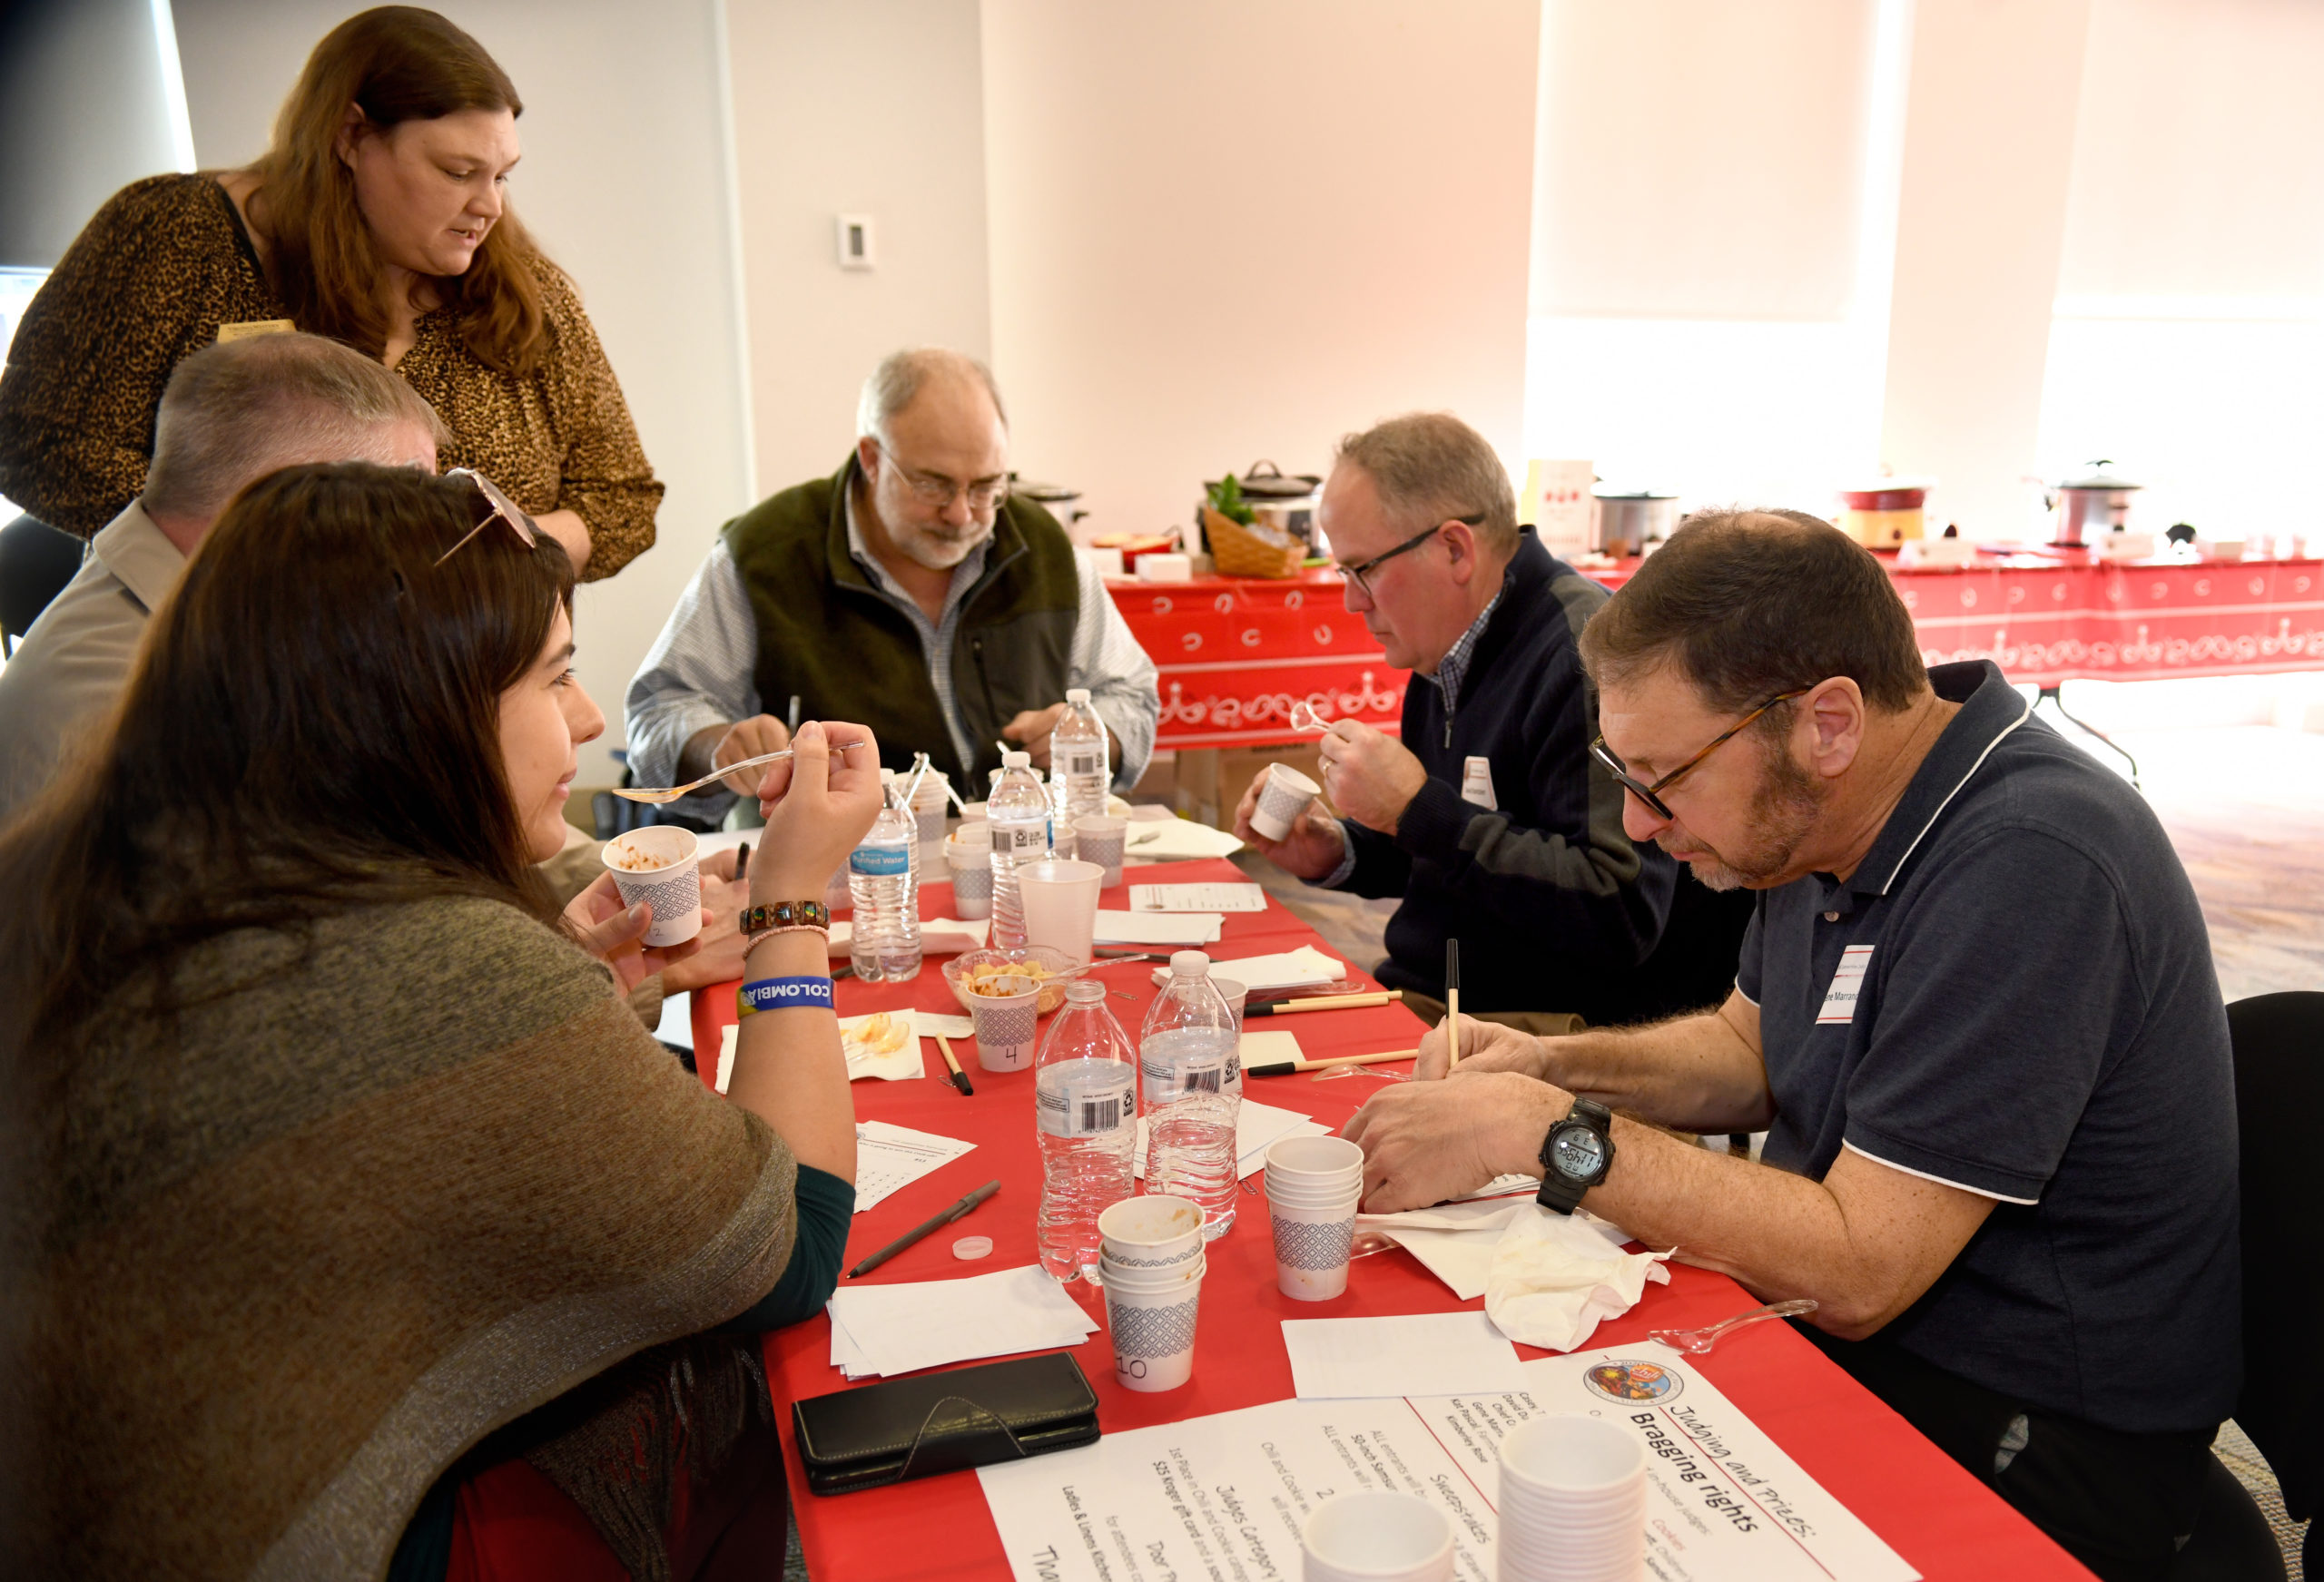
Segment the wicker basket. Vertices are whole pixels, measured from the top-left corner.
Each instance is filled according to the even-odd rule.
[[[1266,533],[1241,525],[1215,509],[1205,508],[1204,527],[1216,571],[1224,575],[1265,578],[1289,578],[1299,575],[1305,555],[1305,545],[1286,536],[1281,543]]]

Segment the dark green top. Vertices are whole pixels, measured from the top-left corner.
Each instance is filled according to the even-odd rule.
[[[1065,695],[1073,632],[1079,616],[1078,581],[1069,537],[1042,506],[1014,496],[1001,506],[980,575],[962,598],[946,663],[954,700],[975,757],[960,764],[913,617],[870,577],[848,550],[847,492],[857,474],[853,455],[834,475],[781,491],[721,529],[748,593],[757,629],[756,689],[763,700],[796,693],[813,699],[818,713],[867,724],[878,738],[886,767],[906,769],[915,751],[925,751],[965,796],[973,796],[999,762],[998,733],[1017,713],[1050,707]]]

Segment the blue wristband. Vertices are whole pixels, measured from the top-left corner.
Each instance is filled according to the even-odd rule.
[[[737,991],[737,1017],[747,1017],[758,1011],[808,1007],[833,1009],[833,983],[832,978],[820,976],[794,976],[759,979],[743,984]]]

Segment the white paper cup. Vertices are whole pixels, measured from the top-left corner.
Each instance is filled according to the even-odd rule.
[[[948,793],[949,780],[945,771],[931,769],[921,777],[919,791],[911,805],[918,829],[918,840],[923,844],[943,840],[950,801]]]
[[[1154,1293],[1180,1290],[1202,1278],[1206,1270],[1206,1249],[1198,1246],[1192,1254],[1166,1264],[1124,1265],[1101,1252],[1098,1263],[1098,1284],[1120,1290]]]
[[[1361,1147],[1354,1142],[1340,1136],[1304,1136],[1281,1138],[1266,1149],[1265,1165],[1271,1179],[1279,1179],[1289,1185],[1312,1181],[1319,1184],[1361,1176],[1364,1156]]]
[[[1134,1287],[1120,1282],[1104,1284],[1108,1329],[1116,1354],[1116,1380],[1127,1390],[1155,1393],[1178,1388],[1189,1381],[1204,1263],[1198,1260],[1190,1277],[1151,1287]]]
[[[1406,1493],[1368,1490],[1341,1495],[1319,1505],[1302,1526],[1303,1582],[1444,1582],[1452,1576],[1455,1556],[1454,1535],[1450,1518],[1428,1501]]]
[[[954,889],[954,914],[961,920],[976,920],[990,916],[992,902],[992,886],[989,827],[981,821],[965,824],[943,843],[944,858]]]
[[[980,1068],[989,1072],[1013,1072],[1029,1068],[1036,1054],[1039,991],[1038,985],[1013,995],[997,996],[977,994],[968,996]]]
[[[1322,788],[1305,774],[1278,762],[1269,765],[1266,782],[1251,816],[1251,827],[1265,839],[1277,841],[1285,838],[1305,808],[1320,794]]]
[[[1291,1202],[1308,1206],[1327,1206],[1344,1198],[1361,1194],[1363,1179],[1360,1170],[1329,1177],[1291,1176],[1270,1170],[1263,1173],[1263,1184],[1272,1199]]]
[[[1081,860],[1096,863],[1104,871],[1103,887],[1110,889],[1122,883],[1128,820],[1113,815],[1083,815],[1072,820],[1072,829],[1077,840],[1076,856]]]
[[[1627,1582],[1643,1573],[1647,1458],[1644,1448],[1630,1430],[1595,1417],[1568,1412],[1532,1419],[1514,1428],[1500,1443],[1497,1508],[1502,1520],[1497,1559],[1502,1582],[1531,1582],[1537,1577],[1575,1578],[1577,1582]]]
[[[1187,1199],[1154,1193],[1123,1199],[1108,1207],[1098,1216],[1101,1257],[1127,1266],[1175,1264],[1201,1253],[1202,1206]]]
[[[701,930],[702,895],[698,864],[698,839],[692,831],[671,825],[649,825],[628,832],[609,842],[602,849],[601,860],[612,874],[625,907],[644,903],[651,907],[654,921],[643,937],[645,946],[662,948],[694,938]],[[654,862],[653,868],[635,870],[619,865],[622,855]]]
[[[1022,865],[1016,870],[1028,940],[1030,944],[1049,947],[1066,952],[1078,965],[1086,965],[1092,959],[1095,919],[1104,871],[1098,864],[1080,860],[1050,859]]]
[[[1311,1205],[1285,1202],[1269,1195],[1271,1226],[1278,1269],[1278,1290],[1285,1296],[1303,1301],[1324,1301],[1342,1295],[1346,1287],[1357,1198],[1352,1192],[1333,1204]]]

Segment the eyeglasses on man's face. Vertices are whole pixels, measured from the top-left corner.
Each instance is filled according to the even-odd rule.
[[[1677,818],[1659,794],[1701,764],[1712,752],[1778,703],[1805,694],[1810,688],[1800,688],[1776,695],[1749,712],[1731,728],[1719,735],[1680,766],[1649,784],[1636,778],[1605,745],[1602,734],[1592,741],[1590,750],[1594,757],[1626,791],[1639,799],[1656,816],[1669,822]]]
[[[1355,565],[1339,565],[1337,568],[1346,579],[1354,583],[1368,600],[1375,597],[1370,578],[1385,563],[1421,546],[1438,535],[1447,524],[1457,521],[1472,528],[1481,526],[1485,514],[1478,514],[1444,518],[1379,555]]]
[[[455,467],[442,475],[447,478],[463,479],[472,484],[488,509],[472,528],[432,564],[438,567],[497,520],[506,522],[527,551],[537,546],[537,529],[532,519],[487,477],[473,468]]]
[[[1010,494],[1007,477],[984,479],[964,484],[941,475],[910,467],[881,447],[881,460],[894,472],[921,505],[937,511],[948,508],[956,496],[964,497],[970,511],[979,516],[991,514]]]

